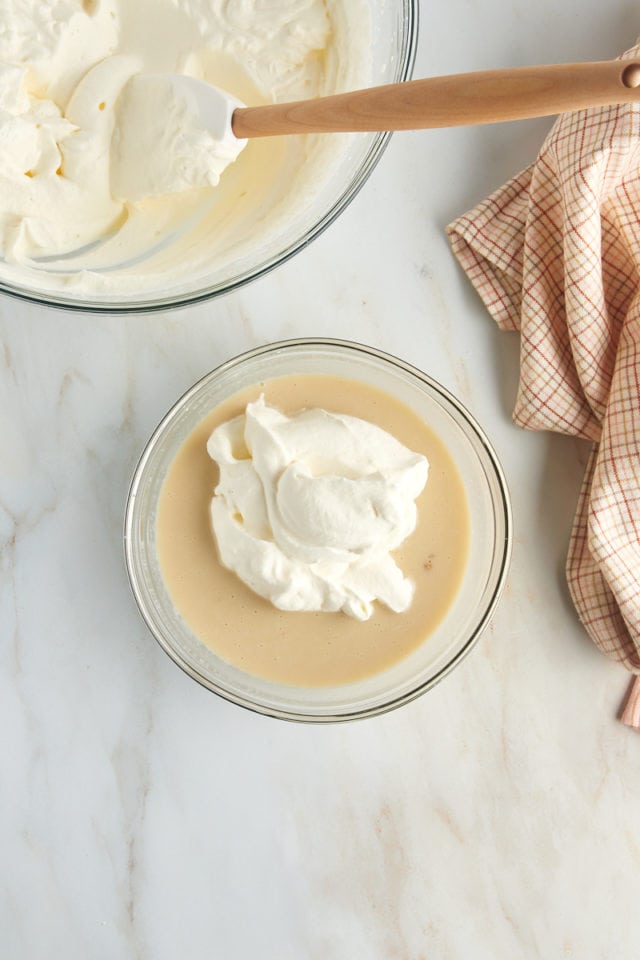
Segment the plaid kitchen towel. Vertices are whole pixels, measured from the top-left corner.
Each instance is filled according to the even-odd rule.
[[[559,116],[534,163],[446,229],[452,250],[500,328],[521,332],[520,379],[513,420],[527,429],[556,431],[592,440],[593,445],[581,490],[568,550],[567,581],[576,610],[591,638],[604,653],[623,664],[632,674],[640,675],[640,103],[578,111]],[[640,729],[640,676],[635,677],[621,719]],[[624,58],[639,59],[640,45],[624,54]]]

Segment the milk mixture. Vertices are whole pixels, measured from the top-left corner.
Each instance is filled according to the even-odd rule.
[[[187,438],[170,467],[160,495],[156,531],[157,552],[162,575],[173,604],[196,635],[224,659],[246,671],[275,682],[307,686],[322,686],[354,682],[390,667],[425,642],[445,616],[461,584],[469,549],[469,515],[463,483],[446,448],[419,416],[397,400],[365,384],[340,378],[307,375],[277,378],[237,394],[212,411]],[[266,403],[290,415],[317,409],[360,418],[387,432],[412,453],[399,465],[405,472],[397,481],[411,487],[409,500],[417,489],[415,530],[392,551],[394,566],[413,585],[407,603],[401,594],[399,603],[388,592],[389,566],[381,567],[378,582],[380,597],[363,614],[349,610],[340,593],[331,611],[280,610],[220,563],[210,517],[212,497],[220,482],[220,471],[206,449],[213,431],[244,413],[248,404],[263,396]],[[342,541],[330,530],[331,548],[350,548],[355,525],[345,521]],[[288,485],[283,509],[293,509],[305,499],[293,496]],[[245,459],[240,444],[235,438],[228,448],[239,462]],[[428,480],[425,485],[421,459],[428,461]],[[287,569],[285,578],[301,593]],[[375,468],[376,483],[385,470]]]
[[[114,295],[164,290],[208,282],[264,245],[298,215],[330,170],[338,141],[324,137],[269,138],[250,142],[216,186],[187,186],[178,193],[146,199],[124,199],[112,183],[111,152],[118,121],[117,103],[132,76],[158,73],[179,74],[206,80],[250,105],[307,98],[366,85],[368,32],[367,0],[11,0],[0,0],[0,279],[46,289]],[[175,143],[161,144],[169,159]],[[152,101],[148,110],[162,109]]]

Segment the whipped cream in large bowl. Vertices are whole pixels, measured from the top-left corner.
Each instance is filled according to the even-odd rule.
[[[194,679],[232,702],[275,717],[321,722],[370,716],[400,705],[425,692],[452,670],[474,646],[494,609],[505,581],[511,549],[511,513],[505,479],[489,440],[468,411],[438,383],[405,362],[374,349],[347,341],[302,339],[267,345],[227,362],[194,385],[167,414],[146,447],[132,481],[126,512],[125,553],[131,586],[144,620],[164,650]]]
[[[166,123],[171,107],[158,84],[143,82],[147,76],[174,75],[207,81],[248,105],[303,99],[408,78],[412,67],[416,38],[417,0],[92,0],[0,0],[0,290],[29,299],[83,310],[146,311],[198,301],[232,289],[288,259],[326,227],[350,201],[373,168],[389,136],[382,134],[270,137],[250,142],[224,170],[210,163],[210,141],[186,122]],[[130,117],[127,152],[117,153],[125,103]],[[157,148],[150,147],[149,130],[161,133]],[[143,157],[142,172],[151,182],[141,186],[137,170]]]

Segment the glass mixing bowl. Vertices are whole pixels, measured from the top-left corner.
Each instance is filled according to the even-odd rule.
[[[184,671],[206,687],[236,704],[279,718],[320,722],[355,719],[388,711],[425,692],[451,671],[473,647],[495,608],[506,577],[511,550],[512,530],[510,503],[504,476],[494,451],[484,432],[456,398],[421,371],[398,359],[362,345],[338,340],[302,339],[272,344],[246,353],[220,366],[192,387],[172,408],[150,439],[134,475],[126,508],[125,555],[131,586],[143,618],[162,647]],[[393,396],[415,411],[446,446],[462,477],[470,514],[470,549],[463,580],[449,609],[433,633],[409,655],[389,668],[358,682],[328,687],[299,687],[274,683],[246,673],[224,660],[195,636],[174,607],[163,581],[156,552],[156,518],[160,492],[168,470],[184,440],[213,408],[236,392],[270,378],[306,374],[321,374],[361,381]],[[290,623],[295,630],[295,613]]]
[[[113,313],[150,312],[199,302],[228,292],[266,273],[293,256],[323,231],[346,208],[362,186],[377,163],[389,139],[389,133],[341,135],[340,145],[326,180],[300,213],[288,217],[285,223],[278,226],[278,232],[263,241],[256,240],[247,251],[221,270],[161,290],[162,270],[158,267],[158,289],[138,293],[126,291],[125,274],[122,270],[122,290],[108,293],[87,293],[74,289],[73,279],[62,289],[47,289],[46,278],[47,263],[42,263],[42,286],[37,279],[0,280],[0,291],[21,299],[79,311]],[[411,76],[416,52],[419,0],[370,0],[371,18],[370,81],[373,85],[404,81]],[[201,232],[202,222],[195,217],[192,229],[178,238],[181,244],[186,238],[185,250],[191,242],[207,243]],[[160,236],[158,248],[167,263],[171,263],[174,239]],[[119,278],[118,270],[108,269],[110,279]],[[87,256],[96,251],[87,247]]]

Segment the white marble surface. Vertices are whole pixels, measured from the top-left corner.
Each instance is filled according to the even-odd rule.
[[[0,957],[4,960],[120,960],[250,960],[501,960],[551,958],[634,960],[640,955],[640,824],[640,740],[615,719],[626,675],[596,651],[576,620],[565,589],[562,564],[587,446],[564,438],[522,433],[509,421],[517,370],[518,338],[497,333],[447,249],[442,227],[534,157],[549,120],[496,127],[397,135],[366,187],[338,223],[291,263],[231,296],[188,310],[151,317],[90,318],[0,299],[0,811]],[[307,335],[350,336],[413,361],[457,393],[482,422],[498,449],[512,489],[516,535],[509,585],[492,623],[471,656],[435,690],[398,712],[356,724],[313,728],[263,719],[221,701],[181,673],[148,635],[130,596],[122,561],[122,515],[130,473],[152,428],[178,395],[205,371],[246,348],[274,339]],[[424,5],[416,75],[534,62],[609,58],[631,44],[640,30],[640,7],[622,0],[453,1]]]

